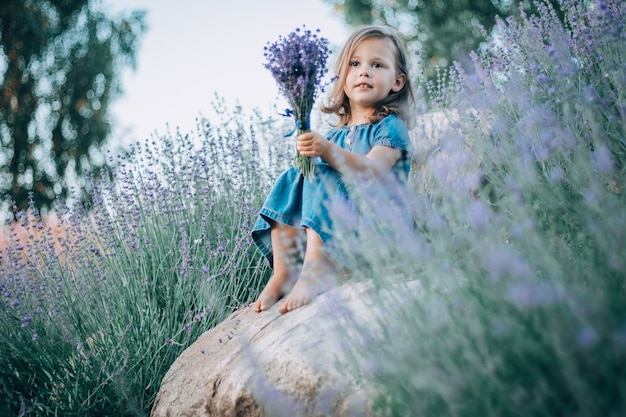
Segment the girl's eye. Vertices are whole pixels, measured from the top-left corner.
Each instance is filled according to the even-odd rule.
[[[349,65],[353,67],[355,67],[359,65],[359,62],[357,61],[351,61]]]
[[[375,63],[371,65],[373,66],[371,67],[376,68],[382,68],[382,64],[379,63]]]

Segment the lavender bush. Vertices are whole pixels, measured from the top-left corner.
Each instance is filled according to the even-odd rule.
[[[284,37],[280,36],[278,41],[266,45],[264,55],[266,59],[265,68],[269,70],[278,85],[280,93],[284,96],[291,108],[286,111],[286,116],[294,116],[296,123],[296,135],[310,131],[310,116],[315,100],[323,89],[323,79],[327,72],[326,62],[330,53],[328,40],[318,35],[319,31],[313,32],[305,28],[299,28]],[[314,164],[310,158],[303,157],[296,150],[295,164],[305,177],[313,174]]]
[[[564,20],[547,5],[537,2],[541,15],[498,22],[490,44],[473,54],[474,68],[466,73],[460,66],[441,78],[445,84],[432,87],[433,113],[447,115],[446,128],[429,129],[427,122],[415,130],[416,146],[427,151],[424,165],[414,171],[412,184],[416,192],[407,197],[418,234],[406,233],[379,204],[362,201],[363,213],[376,213],[360,222],[359,239],[349,239],[351,224],[344,234],[346,251],[358,247],[352,266],[356,275],[371,278],[381,289],[398,288],[377,301],[386,315],[375,324],[354,318],[350,321],[360,328],[359,337],[346,340],[346,348],[353,350],[357,369],[379,394],[375,409],[383,416],[544,416],[616,416],[626,414],[626,373],[623,362],[626,357],[626,298],[623,287],[626,274],[626,203],[624,192],[626,145],[626,36],[626,5],[619,1],[561,2]],[[392,230],[383,245],[378,232],[382,226]],[[378,239],[375,252],[362,244]],[[413,283],[406,286],[399,277]]]
[[[90,204],[56,208],[57,219],[44,222],[38,212],[17,213],[17,221],[26,231],[26,236],[10,235],[10,245],[1,252],[0,269],[0,415],[147,416],[163,376],[178,355],[203,332],[220,322],[235,308],[254,299],[267,276],[267,269],[259,254],[253,251],[248,230],[274,176],[287,165],[286,152],[275,139],[276,121],[247,116],[216,101],[217,122],[200,121],[196,134],[169,133],[132,146],[130,150],[110,157],[111,175],[107,179],[89,181]],[[272,165],[264,164],[260,154],[271,154]],[[269,148],[259,149],[265,142]]]

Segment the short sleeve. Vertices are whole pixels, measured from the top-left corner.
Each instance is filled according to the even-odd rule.
[[[377,124],[372,143],[372,146],[385,146],[401,150],[402,154],[400,158],[391,169],[406,179],[411,168],[412,148],[411,141],[408,129],[403,121],[394,115],[390,115]]]
[[[407,128],[403,121],[394,115],[390,115],[379,122],[376,127],[376,132],[375,130],[372,146],[385,146],[401,150],[408,154],[412,154],[412,150],[410,136]]]

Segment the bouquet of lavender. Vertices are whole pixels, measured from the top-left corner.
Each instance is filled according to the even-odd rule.
[[[310,131],[310,114],[316,98],[323,89],[322,79],[327,72],[326,64],[330,52],[328,40],[318,36],[319,30],[314,33],[309,30],[299,28],[285,37],[281,36],[277,42],[267,44],[264,49],[266,61],[264,66],[269,70],[276,81],[280,91],[291,107],[285,115],[295,117],[297,135]],[[297,152],[295,159],[295,164],[304,176],[312,176],[314,169],[313,161]]]

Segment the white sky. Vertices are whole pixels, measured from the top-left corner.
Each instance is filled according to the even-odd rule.
[[[339,14],[334,12],[331,5],[319,0],[103,0],[104,9],[114,14],[120,11],[140,8],[149,11],[146,19],[148,26],[138,52],[138,64],[136,72],[124,71],[122,80],[123,94],[114,104],[111,109],[115,124],[111,145],[146,139],[155,132],[165,134],[168,124],[171,130],[180,127],[182,132],[191,132],[199,115],[209,115],[215,92],[224,98],[229,105],[241,104],[245,112],[257,108],[264,112],[270,111],[272,104],[280,101],[277,87],[269,72],[264,67],[263,47],[267,44],[303,25],[312,30],[321,29],[321,35],[329,39],[334,55],[350,33]]]

